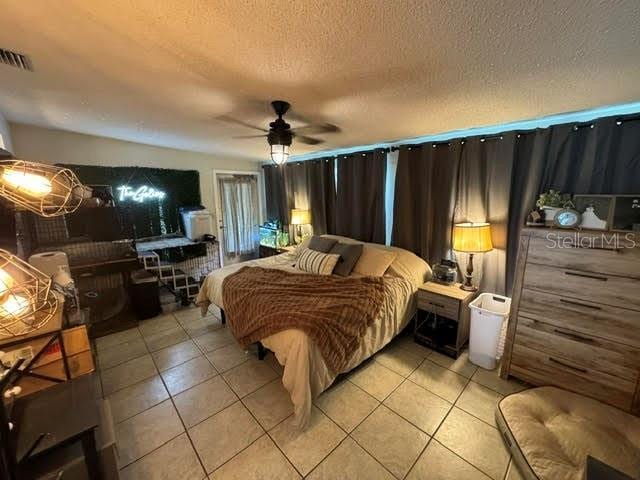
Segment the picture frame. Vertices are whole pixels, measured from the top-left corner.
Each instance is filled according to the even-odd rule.
[[[582,214],[583,218],[579,228],[594,229],[606,231],[610,229],[613,222],[613,216],[615,201],[615,195],[589,194],[575,194],[573,197],[573,202],[575,206],[575,210]],[[593,207],[595,215],[599,220],[606,222],[603,226],[595,226],[590,223],[590,215],[584,215],[588,207]]]
[[[615,195],[610,230],[618,232],[631,232],[640,233],[640,194],[630,195]]]

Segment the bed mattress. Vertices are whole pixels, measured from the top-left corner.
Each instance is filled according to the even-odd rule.
[[[358,347],[344,371],[332,373],[326,365],[320,352],[304,332],[297,330],[286,330],[262,339],[262,344],[273,351],[278,361],[284,367],[283,384],[291,396],[298,425],[303,429],[308,424],[313,399],[332,384],[337,374],[351,370],[389,343],[408,323],[416,312],[415,295],[418,286],[422,284],[431,272],[427,264],[412,253],[392,247],[379,246],[381,248],[397,250],[398,255],[385,277],[385,292],[383,305],[375,320],[367,330]],[[223,309],[222,292],[222,283],[225,277],[245,266],[257,266],[280,269],[293,273],[304,273],[293,267],[298,254],[294,251],[262,259],[235,264],[215,271],[208,275],[203,284],[197,300],[198,305],[205,308],[212,303]],[[348,242],[352,240],[335,237]]]

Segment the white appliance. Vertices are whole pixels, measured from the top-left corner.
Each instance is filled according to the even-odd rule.
[[[185,227],[185,236],[191,240],[195,241],[197,240],[201,240],[203,236],[208,234],[213,235],[213,226],[212,215],[206,210],[196,210],[182,213]]]

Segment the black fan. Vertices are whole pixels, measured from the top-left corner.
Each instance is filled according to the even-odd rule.
[[[289,155],[289,147],[292,143],[293,138],[302,143],[310,145],[322,144],[325,140],[305,135],[310,134],[335,133],[340,132],[340,128],[329,123],[311,124],[296,128],[292,128],[283,118],[291,106],[288,102],[280,100],[270,102],[278,118],[269,124],[269,130],[226,116],[219,117],[219,120],[240,125],[267,133],[260,135],[253,135],[234,137],[235,138],[255,138],[266,137],[271,149],[271,156],[273,161],[279,165],[285,163]]]

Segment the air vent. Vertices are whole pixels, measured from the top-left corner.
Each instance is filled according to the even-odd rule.
[[[0,49],[0,62],[5,64],[11,66],[24,70],[33,71],[32,65],[30,59],[25,55],[17,53],[4,49]]]

